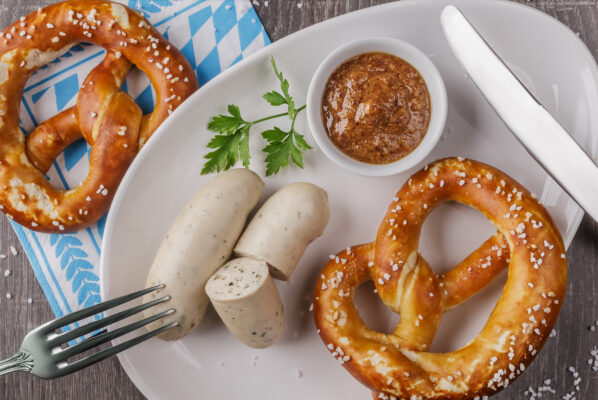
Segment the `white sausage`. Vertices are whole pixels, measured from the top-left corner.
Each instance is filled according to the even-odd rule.
[[[329,219],[329,209],[327,193],[318,186],[308,183],[293,183],[282,188],[268,199],[253,218],[236,245],[234,251],[236,256],[250,256],[264,260],[269,264],[273,277],[284,280],[288,280],[308,245],[315,239],[321,235]]]
[[[147,301],[167,295],[171,295],[171,300],[149,309],[145,313],[146,317],[171,308],[177,310],[173,314],[148,325],[148,329],[153,329],[177,320],[180,326],[168,330],[159,336],[162,340],[177,340],[186,335],[201,322],[205,313],[209,300],[205,292],[205,283],[213,273],[229,259],[234,245],[243,229],[248,215],[258,202],[264,184],[256,174],[247,169],[234,169],[219,174],[199,190],[179,214],[169,230],[158,251],[147,278],[146,288],[165,283],[165,288],[152,293],[143,299]]]
[[[269,274],[269,269],[266,262],[252,258],[239,258],[229,262],[219,269],[208,281],[206,285],[206,291],[216,311],[231,333],[248,346],[255,348],[263,348],[268,347],[275,343],[283,333],[285,321],[283,306],[279,293]]]

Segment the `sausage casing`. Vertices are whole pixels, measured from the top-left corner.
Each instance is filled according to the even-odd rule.
[[[269,264],[272,276],[278,279],[288,280],[306,249],[311,242],[322,234],[324,229],[328,222],[330,213],[327,194],[325,190],[310,183],[299,182],[287,185],[270,197],[259,210],[243,233],[234,250],[236,256],[249,256],[264,260]]]
[[[269,267],[265,261],[252,258],[239,258],[228,262],[212,275],[206,285],[206,291],[216,311],[231,333],[248,346],[256,348],[263,348],[268,347],[275,343],[283,333],[285,321],[283,306],[280,295],[269,273]]]

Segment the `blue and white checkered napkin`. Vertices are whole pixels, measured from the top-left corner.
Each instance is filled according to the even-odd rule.
[[[183,53],[195,69],[200,85],[251,53],[266,46],[270,41],[249,0],[119,0],[124,4],[143,12],[158,30]],[[105,221],[105,216],[95,225],[74,234],[41,234],[12,223],[52,309],[57,316],[100,302],[99,270],[100,246],[103,234]],[[24,133],[31,132],[38,123],[75,104],[79,87],[90,70],[103,59],[104,49],[87,44],[78,44],[53,63],[39,70],[28,82],[23,93],[20,121],[20,126]],[[69,147],[54,163],[47,175],[56,187],[69,188],[77,186],[87,175],[90,147],[81,139]],[[124,83],[124,88],[138,103],[145,112],[152,111],[155,94],[146,76],[133,71]]]

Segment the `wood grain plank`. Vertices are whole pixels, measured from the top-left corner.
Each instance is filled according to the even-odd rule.
[[[560,399],[566,393],[574,391],[572,374],[566,369],[574,365],[582,379],[577,399],[598,399],[598,373],[592,371],[587,363],[591,347],[598,344],[598,329],[593,332],[588,329],[598,318],[598,225],[586,216],[569,250],[570,274],[567,297],[557,327],[557,335],[549,340],[535,362],[511,387],[494,397],[501,400],[530,398],[523,393],[530,386],[535,389],[549,379],[556,393],[543,392],[543,399]],[[0,220],[0,254],[10,254],[10,245],[19,249],[19,254],[0,261],[0,354],[7,355],[18,348],[21,340],[28,330],[53,317],[49,307],[15,235],[6,218],[2,216]],[[44,381],[25,374],[16,374],[0,377],[0,399],[139,399],[144,398],[129,380],[115,358],[75,374],[53,381]],[[383,0],[307,0],[301,1],[269,0],[266,7],[264,0],[259,0],[255,7],[272,40],[276,40],[305,27],[332,17],[362,8],[387,2]],[[577,1],[565,0],[516,1],[534,7],[555,17],[576,32],[588,46],[594,57],[598,57],[598,0]],[[21,16],[51,2],[50,0],[0,0],[0,27],[4,27]],[[5,278],[2,272],[8,268],[12,274]],[[11,300],[4,296],[11,292]],[[32,297],[32,305],[26,301]]]

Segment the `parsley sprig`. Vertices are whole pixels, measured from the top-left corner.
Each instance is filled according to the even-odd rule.
[[[267,155],[265,159],[267,176],[276,174],[282,169],[286,168],[290,161],[303,169],[303,152],[312,148],[305,140],[304,136],[298,133],[295,129],[296,116],[307,106],[296,107],[293,97],[289,93],[289,82],[277,68],[274,58],[270,58],[274,72],[280,83],[280,92],[273,90],[262,96],[272,106],[287,106],[286,112],[271,115],[252,121],[247,121],[242,117],[239,107],[233,104],[227,107],[228,115],[222,114],[212,117],[208,124],[208,130],[217,133],[210,141],[206,147],[214,150],[204,156],[206,161],[200,174],[224,171],[234,166],[240,158],[244,167],[248,167],[250,163],[249,140],[249,135],[251,127],[265,121],[286,116],[291,120],[290,130],[286,131],[278,127],[260,132],[268,144],[262,149]]]

